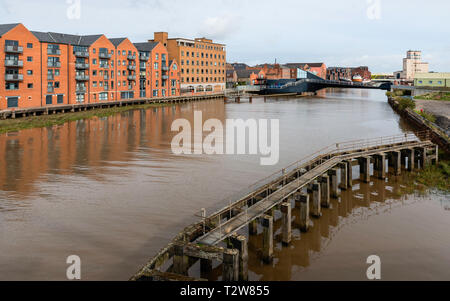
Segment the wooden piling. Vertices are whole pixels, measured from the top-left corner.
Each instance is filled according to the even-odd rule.
[[[339,190],[338,189],[338,178],[337,173],[338,175],[338,171],[335,167],[334,169],[331,169],[328,173],[330,177],[330,181],[331,195],[332,198],[339,198],[340,194]]]
[[[378,154],[374,156],[375,160],[375,168],[376,174],[378,178],[383,180],[386,179],[386,156],[383,152],[382,154]]]
[[[391,153],[391,158],[392,166],[394,170],[394,175],[398,176],[401,175],[401,166],[402,164],[401,159],[402,157],[401,152],[396,151]]]
[[[330,179],[328,175],[324,175],[320,178],[321,188],[321,206],[324,208],[330,208]]]
[[[347,164],[347,184],[348,188],[352,188],[353,186],[353,165],[352,161],[346,161],[345,164]]]
[[[178,244],[174,246],[173,267],[173,273],[183,275],[187,275],[188,273],[187,269],[188,265],[188,257],[184,255],[184,249],[183,245],[178,245]]]
[[[370,161],[371,161],[370,157],[359,158],[360,166],[360,174],[364,183],[370,183]]]
[[[415,150],[413,149],[409,149],[407,150],[408,160],[408,171],[412,172],[415,168]]]
[[[291,243],[292,237],[292,226],[291,228],[292,212],[291,204],[290,202],[288,203],[282,203],[281,205],[282,219],[282,242],[284,245],[288,245]]]
[[[266,215],[262,218],[263,234],[263,261],[268,264],[272,262],[273,258],[273,217],[268,215]]]
[[[249,223],[249,235],[253,236],[256,235],[257,235],[257,229],[258,221],[256,220],[254,220]]]
[[[319,218],[322,216],[321,209],[321,187],[319,183],[314,183],[312,186],[313,194],[312,192],[313,200],[313,210],[312,215],[317,218]]]
[[[223,281],[229,282],[234,281],[238,281],[239,279],[239,251],[235,249],[227,249],[223,254],[223,265],[222,263],[223,271],[223,276],[222,274]]]
[[[308,232],[309,229],[310,219],[309,195],[305,194],[301,194],[300,197],[300,230],[303,232]]]
[[[230,242],[233,247],[233,249],[235,249],[239,251],[239,273],[238,280],[241,281],[248,281],[248,242],[246,236],[234,235],[230,237]]]
[[[347,190],[348,188],[348,165],[344,162],[339,165],[341,173],[341,179],[340,183],[339,188],[343,190]]]

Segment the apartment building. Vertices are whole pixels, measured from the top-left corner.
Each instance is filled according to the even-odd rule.
[[[6,24],[0,26],[0,61],[5,63],[0,64],[0,110],[18,108],[24,108],[83,103],[92,103],[146,97],[180,95],[179,65],[176,60],[168,59],[168,52],[164,45],[157,43],[155,49],[150,50],[148,60],[144,65],[146,69],[144,83],[148,83],[149,88],[148,92],[142,93],[142,89],[146,90],[146,86],[141,84],[141,52],[128,38],[119,38],[109,39],[104,35],[73,35],[61,33],[29,31],[23,24]]]
[[[162,43],[156,42],[145,42],[143,43],[134,43],[135,47],[138,49],[140,62],[139,71],[139,83],[140,97],[155,97],[176,96],[180,95],[180,88],[179,65],[175,59],[170,59],[169,53],[166,47]]]
[[[203,38],[190,39],[180,38],[168,38],[168,32],[156,32],[153,39],[148,42],[159,42],[168,49],[169,59],[179,62],[180,66],[181,89],[182,93],[194,93],[217,92],[224,91],[226,87],[226,49],[225,45],[216,43],[209,39]]]
[[[403,60],[403,70],[401,71],[394,72],[395,79],[400,79],[409,81],[413,81],[416,73],[429,73],[429,64],[425,62],[422,62],[422,52],[417,50],[408,50],[406,56]]]

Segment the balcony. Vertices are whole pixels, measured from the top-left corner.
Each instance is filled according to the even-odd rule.
[[[168,80],[169,78],[169,76],[167,75],[162,75],[162,80]]]
[[[108,86],[104,86],[104,91],[109,91],[109,87]]]
[[[15,46],[5,45],[5,52],[10,53],[23,53],[23,47],[21,46]]]
[[[47,80],[54,80],[55,76],[54,78],[54,74],[47,74]]]
[[[53,87],[47,87],[47,92],[49,93],[53,93],[55,90],[55,88]]]
[[[89,69],[89,64],[85,63],[76,63],[76,69]]]
[[[146,65],[142,65],[141,63],[140,68],[140,70],[146,70]]]
[[[109,75],[104,75],[104,80],[109,80]]]
[[[139,57],[140,60],[143,61],[148,61],[149,60],[149,56],[144,54],[140,54]]]
[[[112,55],[110,53],[100,52],[99,54],[99,58],[104,59],[111,59]]]
[[[133,81],[137,80],[136,79],[136,75],[129,75],[128,78],[128,80]]]
[[[50,55],[61,55],[61,50],[59,49],[48,49],[47,54]]]
[[[5,74],[5,81],[23,81],[23,74]]]
[[[109,64],[100,64],[99,67],[105,69],[109,69]]]
[[[87,58],[89,57],[89,52],[78,51],[74,53],[76,54],[75,55],[76,57]]]
[[[86,92],[87,90],[85,86],[76,86],[76,92],[79,93]]]
[[[161,67],[162,71],[169,71],[169,67],[164,65],[163,63],[162,69]]]
[[[76,75],[75,78],[77,81],[88,81],[89,79],[89,75],[85,75],[81,74],[80,75]]]
[[[5,60],[5,66],[8,67],[23,67],[23,61],[15,60]]]
[[[129,60],[136,60],[136,55],[128,55],[127,58]]]
[[[47,67],[48,66],[50,68],[60,68],[61,66],[61,62],[54,62],[48,61]]]
[[[128,67],[128,70],[132,70],[132,71],[136,70],[136,66],[134,65],[128,65],[127,69]]]

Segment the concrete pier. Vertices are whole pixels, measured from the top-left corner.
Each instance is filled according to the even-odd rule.
[[[397,151],[398,152],[392,152],[391,155],[391,160],[392,166],[394,170],[394,175],[398,176],[401,175],[401,168],[402,164],[401,159],[402,157],[401,152]]]
[[[313,210],[312,215],[317,218],[319,218],[322,216],[321,209],[321,185],[318,183],[314,183],[312,186],[313,206]]]
[[[181,245],[176,245],[174,246],[173,267],[173,273],[174,273],[187,276],[188,262],[188,257],[184,255],[184,247]]]
[[[258,231],[257,233],[258,227],[258,220],[253,220],[253,221],[249,223],[249,236],[250,234],[252,236],[257,235]]]
[[[233,249],[235,249],[239,251],[239,275],[238,280],[241,281],[248,281],[248,242],[246,237],[244,236],[234,235],[230,237],[230,245],[231,243]]]
[[[339,198],[340,194],[338,187],[338,169],[336,168],[329,170],[330,183],[331,195],[331,197],[336,199]]]
[[[378,154],[374,156],[375,160],[375,172],[378,179],[382,179],[382,180],[386,179],[386,155],[384,154]]]
[[[234,249],[228,249],[224,252],[223,257],[223,281],[229,282],[232,281],[239,281],[239,251]]]
[[[263,261],[268,264],[272,262],[273,258],[273,217],[268,215],[266,215],[262,218],[263,234]]]
[[[321,188],[321,206],[324,208],[330,208],[330,179],[328,175],[324,175],[320,178]]]
[[[352,161],[345,161],[345,164],[347,164],[347,184],[348,188],[352,188],[353,186],[353,165]]]
[[[360,173],[362,180],[366,183],[370,183],[370,157],[359,158],[360,164]]]
[[[300,197],[300,230],[303,232],[308,232],[309,228],[310,220],[310,216],[309,195],[305,194],[301,194]]]
[[[408,160],[408,171],[413,171],[415,168],[415,150],[413,149],[409,149],[405,152],[407,152]]]
[[[282,203],[281,205],[282,219],[282,242],[284,245],[288,245],[291,243],[292,237],[292,230],[291,223],[292,219],[291,217],[292,212],[291,203]]]
[[[345,163],[343,163],[339,165],[341,173],[341,181],[339,187],[339,188],[343,190],[347,190],[348,188],[348,167],[347,163],[343,162]]]

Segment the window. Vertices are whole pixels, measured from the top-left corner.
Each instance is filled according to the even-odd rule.
[[[96,65],[97,63],[97,59],[93,59],[92,61],[93,65]]]
[[[154,69],[157,70],[158,70],[158,62],[155,62],[154,65]]]
[[[27,75],[32,75],[33,74],[33,70],[27,70]]]
[[[28,83],[27,85],[28,89],[32,89],[33,88],[33,84],[32,83]]]
[[[97,70],[93,70],[93,76],[97,76]]]
[[[33,61],[33,57],[27,57],[27,60],[28,62],[32,62]]]
[[[27,48],[31,48],[29,49],[33,48],[33,44],[31,43],[27,43]]]
[[[155,60],[159,60],[159,55],[157,52],[155,55]]]
[[[92,87],[97,87],[97,81],[93,81],[92,85],[94,86]]]

